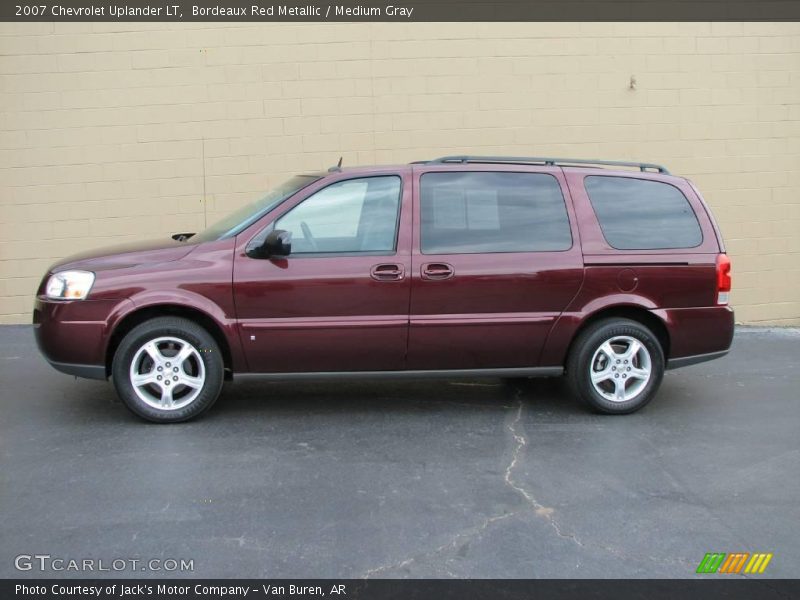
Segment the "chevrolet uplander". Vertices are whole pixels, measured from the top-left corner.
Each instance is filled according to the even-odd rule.
[[[730,264],[719,230],[699,191],[691,182],[655,164],[554,158],[451,156],[406,165],[350,168],[295,176],[261,198],[198,233],[98,250],[64,259],[49,268],[37,292],[33,317],[38,347],[53,367],[74,376],[112,380],[119,396],[132,412],[155,423],[185,421],[211,408],[225,381],[244,376],[289,379],[317,377],[524,377],[565,375],[574,394],[598,412],[621,414],[638,410],[655,396],[665,370],[722,357],[732,344],[734,317],[727,301],[731,287]]]

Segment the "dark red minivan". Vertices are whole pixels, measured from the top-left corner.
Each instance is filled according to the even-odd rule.
[[[108,248],[58,261],[46,274],[37,293],[33,318],[38,345],[49,362],[61,372],[96,379],[112,378],[119,396],[133,413],[155,422],[177,422],[199,415],[214,403],[225,380],[246,376],[281,378],[381,376],[516,377],[566,375],[575,394],[601,413],[629,413],[645,405],[657,392],[664,370],[725,356],[733,339],[733,311],[728,305],[731,266],[712,215],[694,185],[654,164],[543,158],[452,156],[400,166],[349,168],[298,176],[198,234],[177,234],[171,239]]]

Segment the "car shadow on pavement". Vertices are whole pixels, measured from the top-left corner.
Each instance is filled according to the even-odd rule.
[[[376,412],[402,414],[419,412],[507,410],[521,401],[532,410],[552,413],[575,414],[589,414],[580,403],[570,396],[564,382],[555,378],[541,379],[497,379],[389,381],[348,380],[305,382],[259,382],[253,381],[226,385],[219,400],[207,417],[211,418],[215,414],[258,416],[279,413],[320,413],[343,412],[354,414]]]

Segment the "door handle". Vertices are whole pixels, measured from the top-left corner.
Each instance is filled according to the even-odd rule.
[[[396,281],[404,279],[405,270],[404,265],[390,263],[388,264],[380,264],[372,266],[370,270],[370,275],[374,280],[381,281]]]
[[[445,280],[453,277],[455,273],[454,268],[450,265],[446,263],[428,263],[421,266],[421,275],[423,279],[432,280]]]

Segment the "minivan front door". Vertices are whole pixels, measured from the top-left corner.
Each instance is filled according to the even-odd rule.
[[[393,172],[359,177],[343,175],[299,201],[291,200],[249,243],[257,242],[274,229],[291,232],[292,251],[288,257],[252,258],[246,254],[246,245],[238,245],[234,263],[234,295],[241,337],[250,371],[258,373],[337,372],[399,370],[404,369],[407,344],[410,265],[411,183],[409,173]]]
[[[475,369],[538,367],[540,350],[554,322],[579,289],[584,274],[577,230],[573,236],[574,214],[562,191],[563,177],[560,169],[503,166],[470,165],[445,167],[415,166],[415,208],[409,343],[407,364],[409,369]]]

